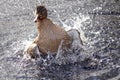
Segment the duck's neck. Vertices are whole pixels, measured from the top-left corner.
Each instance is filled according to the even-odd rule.
[[[37,25],[38,33],[41,33],[42,29],[43,30],[45,23],[46,19],[42,19],[44,20],[40,20],[36,23]]]

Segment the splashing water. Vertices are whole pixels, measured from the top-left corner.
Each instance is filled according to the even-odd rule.
[[[93,5],[99,3],[99,0],[97,3],[96,1],[92,2],[92,0],[86,1],[87,0],[83,1],[78,0],[74,1],[70,0],[62,0],[52,1],[54,0],[49,1],[45,0],[45,4],[48,8],[53,10],[49,11],[50,15],[49,17],[56,22],[54,23],[61,24],[66,29],[64,30],[76,29],[80,31],[82,40],[83,40],[84,46],[84,50],[79,49],[75,50],[69,50],[67,55],[62,52],[60,53],[55,56],[53,56],[49,54],[46,59],[40,58],[36,60],[27,60],[23,59],[23,55],[22,55],[25,45],[30,43],[34,38],[36,35],[35,27],[32,22],[33,18],[33,14],[31,14],[33,10],[32,6],[36,4],[36,2],[30,0],[24,1],[26,0],[20,1],[14,2],[14,0],[10,0],[10,2],[8,1],[0,1],[1,6],[0,13],[0,23],[3,27],[0,26],[1,31],[0,33],[0,37],[1,41],[0,46],[1,55],[0,60],[1,64],[0,65],[0,79],[3,80],[37,80],[41,79],[46,80],[93,80],[99,79],[100,80],[106,80],[115,77],[119,74],[120,61],[119,48],[119,40],[118,36],[119,32],[119,27],[117,27],[117,25],[119,26],[119,17],[113,16],[97,15],[93,14],[95,15],[83,14],[87,12],[84,11],[91,11],[89,12],[95,11],[97,12],[103,10],[109,11],[110,8],[114,7],[114,3],[111,7],[112,2],[107,5],[107,2],[104,2],[104,5]],[[15,5],[17,7],[12,8],[11,5],[6,5],[9,4]],[[109,6],[110,5],[109,9],[103,7],[108,5]],[[119,77],[116,78],[114,79],[117,80]],[[27,12],[24,11],[26,8]],[[5,12],[4,10],[3,6],[4,8],[5,6]],[[6,3],[6,4],[2,4],[2,3]],[[117,7],[115,7],[116,9],[117,11]],[[7,22],[2,22],[5,21]]]
[[[85,60],[86,57],[89,57],[89,55],[88,52],[84,51],[86,50],[84,45],[84,50],[80,48],[77,49],[71,49],[71,50],[69,50],[67,53],[65,53],[64,52],[60,50],[60,51],[58,51],[57,55],[55,57],[51,55],[51,53],[48,54],[47,58],[44,59],[40,57],[40,58],[37,59],[37,60],[33,60],[31,59],[30,61],[28,60],[26,62],[24,61],[24,59],[23,59],[23,62],[25,62],[25,64],[23,63],[23,66],[25,66],[24,69],[26,68],[26,70],[22,70],[26,72],[27,71],[27,73],[30,75],[32,74],[33,76],[36,76],[36,78],[40,78],[38,75],[41,75],[41,78],[43,77],[43,80],[45,78],[45,79],[49,79],[50,76],[51,76],[56,73],[56,72],[59,71],[59,70],[57,70],[57,69],[60,69],[60,70],[64,71],[66,67],[69,68],[69,70],[71,70],[73,66],[73,68],[77,68],[77,67],[81,69],[80,63],[81,64],[81,61]],[[81,17],[76,17],[76,19],[75,20],[73,20],[73,24],[75,25],[73,27],[71,27],[65,24],[63,21],[62,23],[65,29],[67,30],[69,30],[69,29],[77,29],[77,30],[81,31],[81,28],[80,28],[82,26],[81,23],[89,19],[90,19],[89,17],[86,17],[84,15],[83,16],[81,15]],[[22,41],[22,42],[25,42],[23,44],[27,44],[28,43],[28,44],[31,43],[31,41]],[[63,76],[58,73],[57,75],[59,75],[59,76],[64,77],[66,75]],[[51,70],[54,70],[54,72],[53,73],[51,73]],[[53,78],[58,79],[58,76],[57,77],[53,77]],[[31,73],[30,71],[36,71]],[[48,75],[49,77],[46,77],[45,75]],[[70,76],[72,71],[70,71]],[[93,62],[93,64],[95,64],[96,67],[96,64]],[[46,71],[46,72],[43,72],[43,71]],[[31,69],[29,70],[29,68]],[[55,69],[56,67],[57,69]],[[63,66],[63,69],[62,66]],[[68,28],[70,28],[68,29]],[[27,62],[27,64],[26,63]],[[95,67],[93,66],[93,67]],[[65,73],[65,74],[67,74]],[[82,33],[83,34],[83,33]],[[85,40],[84,40],[85,41]],[[37,76],[36,75],[37,75]]]

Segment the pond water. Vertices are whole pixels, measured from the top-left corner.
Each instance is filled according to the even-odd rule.
[[[100,1],[92,0],[35,0],[37,1],[29,0],[4,0],[0,1],[0,35],[0,80],[120,80],[120,25],[120,1],[118,0],[111,1],[109,0],[98,0]],[[67,30],[72,29],[76,29],[80,31],[84,46],[84,50],[77,50],[71,51],[67,54],[65,55],[61,53],[61,54],[57,55],[57,58],[50,55],[49,55],[47,59],[44,59],[40,58],[37,60],[27,60],[23,59],[23,55],[22,55],[25,45],[31,41],[36,37],[37,32],[35,23],[33,21],[34,17],[33,12],[35,8],[36,4],[40,4],[40,3],[44,4],[48,10],[48,14],[50,19],[56,24],[57,24]]]

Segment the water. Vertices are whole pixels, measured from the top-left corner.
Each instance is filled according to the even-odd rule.
[[[75,1],[69,0],[44,0],[46,1],[41,0],[37,1],[27,0],[2,0],[0,3],[0,52],[0,80],[119,80],[120,78],[120,35],[119,37],[120,31],[120,17],[119,13],[120,5],[119,6],[120,2],[119,0],[112,1],[108,0],[102,0],[98,1],[92,0],[73,0]],[[78,50],[70,51],[69,54],[65,55],[61,53],[60,55],[57,55],[57,58],[50,55],[47,59],[48,60],[40,58],[37,60],[24,60],[23,57],[22,53],[24,48],[26,44],[33,40],[36,36],[37,32],[36,27],[33,21],[34,18],[33,13],[36,4],[39,4],[39,1],[47,7],[49,15],[49,18],[57,24],[68,30],[72,28],[78,29],[81,33],[81,37],[84,43],[84,50]]]

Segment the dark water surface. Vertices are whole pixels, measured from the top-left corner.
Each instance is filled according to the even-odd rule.
[[[100,1],[92,0],[35,0],[37,1],[31,0],[1,0],[0,3],[0,80],[120,80],[120,0],[98,0]],[[49,18],[52,20],[57,24],[68,30],[72,28],[78,29],[81,33],[81,37],[84,43],[84,50],[75,50],[66,55],[60,54],[62,55],[57,55],[57,58],[53,57],[49,57],[46,61],[42,59],[34,61],[35,60],[23,60],[23,56],[22,53],[24,48],[26,44],[33,40],[35,37],[37,32],[35,24],[33,21],[34,17],[33,12],[36,4],[40,4],[38,3],[42,3],[48,8]]]

